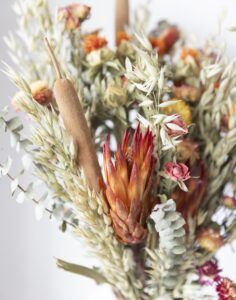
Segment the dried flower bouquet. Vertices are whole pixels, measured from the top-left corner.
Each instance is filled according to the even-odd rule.
[[[146,6],[136,12],[133,24],[129,20],[128,0],[116,0],[116,47],[109,49],[106,38],[101,35],[100,30],[84,33],[83,24],[90,15],[90,6],[75,4],[60,8],[54,18],[49,10],[47,0],[22,0],[15,3],[14,8],[19,24],[18,36],[9,35],[5,40],[18,71],[6,65],[5,72],[20,90],[12,100],[15,110],[24,112],[32,129],[29,135],[19,117],[9,118],[7,108],[0,112],[0,126],[10,134],[12,146],[22,153],[22,169],[14,179],[10,173],[12,158],[1,164],[0,174],[10,177],[12,193],[20,203],[29,198],[36,203],[37,218],[46,210],[52,218],[57,219],[62,230],[68,230],[87,244],[88,251],[98,259],[98,265],[92,269],[58,259],[57,264],[62,269],[91,278],[99,284],[110,283],[118,299],[133,300],[160,300],[181,299],[188,300],[209,299],[236,300],[236,286],[230,279],[222,277],[215,254],[219,248],[234,241],[236,237],[236,175],[236,71],[235,60],[230,61],[215,39],[208,39],[204,47],[194,48],[184,39],[178,27],[162,20],[151,33],[144,33],[149,16]],[[20,184],[20,177],[26,170],[39,178],[43,194],[39,195],[35,180],[24,189]]]

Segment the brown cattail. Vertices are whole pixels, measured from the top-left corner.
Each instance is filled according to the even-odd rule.
[[[54,85],[54,95],[61,115],[65,125],[67,131],[73,138],[77,147],[78,151],[77,157],[79,166],[83,168],[86,177],[90,188],[98,192],[100,191],[99,184],[99,178],[101,178],[101,172],[98,161],[94,144],[92,139],[90,130],[88,127],[82,107],[79,98],[75,89],[71,81],[67,79],[62,77],[58,63],[52,50],[49,44],[47,39],[45,37],[45,42],[56,70],[57,75],[57,79]]]
[[[115,37],[118,32],[123,32],[125,27],[125,25],[129,26],[129,0],[116,0],[116,13],[115,20],[116,18],[115,30],[116,32]]]

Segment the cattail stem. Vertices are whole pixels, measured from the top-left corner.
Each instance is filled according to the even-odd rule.
[[[129,25],[129,0],[116,0],[116,4],[115,19],[115,33],[119,32],[124,31],[125,27]]]
[[[71,81],[67,79],[62,77],[62,74],[60,70],[59,64],[51,47],[47,39],[45,39],[45,44],[51,58],[57,74],[58,79],[55,81],[54,88],[54,95],[67,132],[72,136],[77,147],[77,160],[78,164],[84,171],[89,187],[97,192],[101,191],[100,190],[99,183],[99,178],[101,178],[101,172],[97,157],[94,143],[92,139],[90,130],[86,121],[83,109],[80,102],[78,95]]]
[[[45,37],[44,39],[46,48],[50,56],[52,62],[55,69],[56,75],[57,75],[57,79],[62,79],[62,75],[58,61],[47,38]]]

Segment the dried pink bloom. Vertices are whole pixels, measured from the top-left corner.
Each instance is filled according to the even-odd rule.
[[[221,270],[221,268],[220,270],[216,261],[211,260],[209,261],[208,261],[203,265],[198,268],[198,272],[200,279],[199,277],[199,282],[203,285],[209,285],[216,281],[220,280],[219,272],[220,274]]]
[[[188,133],[188,130],[187,125],[178,114],[176,114],[171,116],[168,118],[167,116],[167,121],[165,124],[165,128],[167,133],[170,137],[174,137],[186,134]]]
[[[174,181],[185,181],[189,179],[190,178],[190,174],[189,169],[185,164],[181,163],[176,163],[168,162],[164,164],[164,172],[167,176],[168,177]]]
[[[67,30],[70,31],[77,29],[80,25],[80,23],[87,19],[89,17],[91,8],[89,6],[81,4],[72,4],[65,7],[59,8],[58,13],[59,13],[59,17],[65,20],[65,25]]]

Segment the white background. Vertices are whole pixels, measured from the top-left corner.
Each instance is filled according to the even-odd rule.
[[[83,246],[69,236],[58,231],[57,226],[45,217],[39,222],[35,221],[33,206],[30,202],[19,206],[10,198],[9,183],[5,177],[0,182],[0,300],[70,300],[79,299],[83,300],[94,299],[112,300],[108,287],[98,288],[89,280],[58,270],[55,266],[53,257],[58,257],[67,260],[84,264],[90,262],[89,256],[87,256]],[[210,33],[215,32],[217,28],[217,20],[224,9],[228,14],[224,28],[236,25],[236,0],[207,0],[203,1],[195,0],[152,0],[151,7],[153,15],[150,23],[154,25],[157,19],[167,18],[172,22],[178,24],[190,33],[195,33],[197,37],[196,42],[200,41]],[[113,40],[114,20],[114,0],[91,0],[84,2],[93,7],[91,20],[88,26],[90,28],[105,28],[104,34]],[[11,8],[12,0],[2,0],[0,12],[0,36],[6,35],[10,30],[14,30],[16,26],[16,20]],[[235,255],[228,247],[219,253],[221,266],[224,266],[225,274],[236,280],[236,272]],[[4,76],[0,73],[0,107],[8,105],[15,89]],[[231,57],[236,53],[236,34],[225,31],[224,35],[228,43],[228,51]],[[8,146],[8,136],[0,136],[0,162],[7,156]],[[6,48],[1,38],[0,42],[1,60],[9,61]],[[69,1],[60,1],[48,0],[53,7],[68,3]],[[131,4],[132,8],[142,1],[132,0]]]

